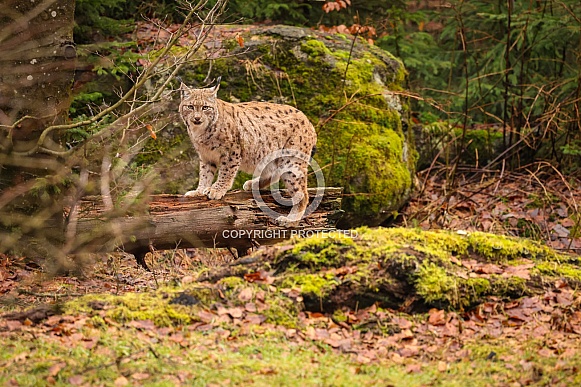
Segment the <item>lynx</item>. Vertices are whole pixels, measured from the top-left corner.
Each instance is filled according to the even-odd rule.
[[[195,190],[186,192],[185,196],[206,196],[211,200],[221,199],[232,186],[238,170],[253,174],[260,163],[276,151],[285,155],[269,163],[260,175],[244,183],[243,190],[268,188],[272,183],[282,180],[289,194],[292,198],[293,207],[287,216],[280,216],[276,221],[279,225],[288,226],[295,225],[303,216],[308,204],[307,179],[307,171],[309,156],[313,153],[317,139],[315,129],[303,112],[291,106],[264,102],[229,103],[217,98],[217,94],[220,84],[220,77],[214,87],[198,89],[189,87],[183,83],[180,87],[182,95],[179,110],[191,140],[200,160],[199,183]],[[292,157],[297,154],[307,155],[307,157]],[[217,169],[219,175],[212,185]]]

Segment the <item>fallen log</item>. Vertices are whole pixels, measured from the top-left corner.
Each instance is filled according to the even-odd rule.
[[[144,258],[148,251],[195,247],[224,247],[238,250],[238,256],[243,255],[248,249],[262,245],[269,245],[294,236],[307,236],[319,231],[333,229],[341,213],[341,188],[325,188],[321,202],[313,212],[300,222],[297,227],[289,229],[278,226],[274,222],[255,201],[251,192],[237,191],[228,192],[222,200],[209,200],[204,197],[191,198],[180,195],[153,195],[130,204],[120,205],[114,210],[106,210],[100,196],[92,196],[84,197],[66,214],[70,219],[74,219],[75,235],[79,250],[94,252],[107,252],[121,250],[133,254],[140,265],[147,269]],[[265,205],[274,210],[283,213],[289,211],[277,203],[271,194],[260,193]],[[316,193],[316,189],[309,189],[309,195],[312,201]]]

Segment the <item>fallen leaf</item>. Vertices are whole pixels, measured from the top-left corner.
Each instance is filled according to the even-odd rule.
[[[238,297],[239,300],[243,302],[249,301],[252,299],[253,295],[253,290],[251,287],[247,287],[243,289],[242,289],[239,294]]]
[[[133,320],[128,323],[129,326],[137,329],[146,330],[151,330],[155,328],[155,324],[150,320]]]
[[[422,367],[421,364],[417,363],[413,363],[415,364],[411,364],[407,365],[406,370],[407,373],[417,373],[421,372]]]
[[[542,348],[542,349],[538,351],[538,353],[540,356],[547,357],[553,357],[554,355],[554,351],[548,348]]]
[[[48,370],[48,374],[51,376],[56,376],[66,365],[66,363],[64,362],[60,362],[51,366]]]
[[[439,310],[434,308],[429,310],[429,318],[428,320],[429,324],[434,325],[444,325],[446,322],[445,315],[445,311],[443,310]]]
[[[115,379],[114,384],[115,387],[123,387],[128,385],[129,383],[128,379],[127,378],[123,376],[119,376],[119,377]]]
[[[237,34],[235,38],[235,39],[240,47],[244,47],[244,39],[241,35]]]
[[[142,373],[138,372],[131,375],[131,378],[135,380],[139,380],[139,381],[148,379],[150,376],[150,374],[146,373]]]
[[[244,311],[242,308],[238,307],[233,307],[235,308],[231,308],[227,309],[229,315],[233,318],[240,318],[243,316],[244,312]]]
[[[201,321],[207,323],[211,323],[212,321],[216,316],[216,315],[208,311],[204,310],[200,310],[197,314]]]
[[[84,380],[83,376],[79,375],[75,375],[68,378],[68,380],[69,384],[77,386],[83,384],[83,380]]]

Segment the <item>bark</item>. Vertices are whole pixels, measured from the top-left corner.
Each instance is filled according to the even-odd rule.
[[[296,229],[286,229],[279,227],[259,208],[250,192],[237,191],[228,193],[222,200],[211,201],[205,198],[189,198],[179,195],[152,195],[148,204],[144,201],[125,205],[121,204],[116,211],[105,211],[101,198],[96,196],[83,198],[77,205],[78,213],[76,223],[76,239],[79,243],[77,251],[112,251],[118,248],[134,254],[140,264],[145,253],[154,249],[158,250],[193,247],[227,247],[237,249],[240,254],[253,247],[272,244],[299,234],[306,234],[319,230],[333,228],[341,212],[341,188],[326,188],[324,196],[318,208],[303,220]],[[269,207],[285,212],[284,208],[274,202],[273,196],[262,193],[263,200]],[[316,190],[309,189],[309,194],[312,199]],[[68,212],[69,219],[73,212]]]
[[[70,104],[70,94],[76,62],[76,50],[72,41],[75,0],[3,0],[0,5],[0,103],[0,245],[2,250],[15,249],[28,255],[28,248],[34,245],[24,242],[25,236],[34,236],[39,252],[43,256],[57,252],[61,234],[51,232],[63,229],[58,227],[47,231],[43,226],[44,220],[51,218],[55,221],[62,218],[62,207],[59,203],[54,192],[47,192],[45,196],[37,189],[35,195],[30,192],[39,187],[37,178],[41,177],[55,185],[62,181],[66,173],[60,161],[50,155],[37,153],[27,157],[15,155],[34,148],[43,130],[48,126],[65,122]],[[43,144],[44,148],[51,150],[63,150],[56,139],[50,136]]]

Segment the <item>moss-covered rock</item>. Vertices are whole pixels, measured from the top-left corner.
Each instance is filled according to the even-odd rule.
[[[491,296],[503,299],[512,299],[527,295],[539,294],[554,286],[557,280],[566,281],[573,289],[581,283],[581,269],[578,256],[564,255],[534,241],[477,232],[465,234],[443,231],[427,231],[406,228],[376,229],[362,228],[350,231],[350,235],[338,233],[317,237],[292,240],[292,247],[287,244],[260,252],[250,259],[251,265],[244,264],[233,265],[225,271],[205,273],[201,278],[213,280],[214,276],[242,275],[246,272],[269,270],[275,274],[274,286],[299,289],[308,310],[331,312],[344,306],[355,309],[377,303],[379,307],[401,308],[404,304],[421,311],[428,307],[444,307],[456,309],[468,308],[483,302]]]
[[[183,71],[180,76],[187,84],[200,87],[218,76],[223,77],[218,97],[231,102],[241,102],[255,100],[289,104],[301,109],[317,128],[318,141],[315,159],[323,169],[327,186],[344,186],[346,195],[342,203],[346,214],[342,221],[343,227],[363,224],[376,225],[384,221],[408,199],[411,190],[416,154],[407,134],[402,130],[402,103],[394,92],[401,90],[406,73],[401,62],[389,53],[369,44],[362,39],[356,39],[355,44],[344,36],[324,33],[303,28],[283,26],[257,27],[224,26],[217,29],[198,55],[201,60]],[[146,149],[144,153],[153,157],[160,154],[159,149]],[[245,40],[242,48],[234,38],[238,34]]]

